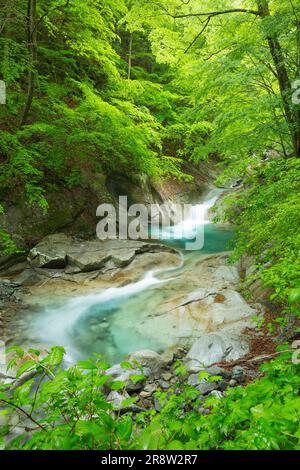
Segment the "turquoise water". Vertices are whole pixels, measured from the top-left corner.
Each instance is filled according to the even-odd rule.
[[[156,310],[160,304],[167,299],[166,285],[154,284],[132,295],[117,298],[101,303],[97,303],[88,308],[74,325],[70,333],[73,345],[77,352],[81,351],[78,357],[88,357],[95,351],[101,354],[107,355],[109,360],[113,363],[119,362],[128,353],[144,349],[149,349],[161,352],[165,350],[168,345],[157,340],[135,333],[135,322],[139,320],[141,310],[152,312]],[[234,234],[231,229],[218,227],[213,225],[206,225],[205,230],[205,243],[203,249],[197,252],[184,252],[185,265],[206,253],[215,253],[227,250]],[[170,243],[178,249],[184,249],[185,241]],[[162,274],[156,277],[162,279],[172,276],[172,273]],[[119,322],[128,316],[128,322]]]
[[[185,239],[179,240],[165,241],[165,243],[184,252],[189,253],[195,253],[199,255],[207,253],[217,253],[229,250],[232,248],[234,239],[234,232],[232,228],[226,226],[222,226],[211,224],[207,224],[204,228],[204,245],[202,249],[195,252],[190,252],[185,250],[186,242],[190,243],[194,240],[189,240]]]
[[[24,318],[24,323],[27,327],[26,338],[30,343],[65,346],[70,362],[89,357],[95,352],[104,355],[112,363],[119,362],[128,353],[144,349],[150,349],[159,352],[164,350],[170,345],[153,335],[143,331],[140,327],[144,317],[153,313],[174,294],[172,290],[172,276],[189,267],[204,254],[227,251],[234,234],[232,229],[212,224],[207,221],[202,221],[196,230],[204,230],[204,247],[198,251],[185,251],[186,239],[164,240],[165,243],[178,249],[182,254],[183,262],[178,258],[179,267],[170,269],[163,272],[151,272],[145,273],[145,277],[137,282],[123,287],[107,289],[101,293],[71,298],[66,298],[63,304],[58,303],[49,305],[36,314],[28,321]],[[207,210],[212,205],[216,198],[215,194],[204,203]]]

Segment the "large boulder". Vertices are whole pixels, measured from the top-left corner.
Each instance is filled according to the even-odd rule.
[[[170,293],[168,301],[164,302],[152,313],[138,322],[136,328],[144,335],[151,335],[154,339],[158,339],[168,345],[179,345],[190,346],[195,340],[203,335],[213,332],[230,331],[242,337],[244,329],[253,327],[253,316],[257,313],[255,309],[249,306],[239,293],[231,289],[224,288],[221,290],[211,288],[213,287],[199,289],[185,296],[180,297],[181,293],[186,291],[192,281],[184,275],[177,276],[168,286],[162,285],[157,287],[157,291],[160,290],[166,292],[167,288]],[[203,274],[201,271],[201,282]]]
[[[79,272],[91,272],[105,267],[109,263],[109,268],[119,268],[128,266],[133,261],[137,254],[152,250],[151,249],[151,245],[142,242],[127,240],[105,240],[107,241],[93,240],[95,241],[84,242],[80,244],[75,244],[71,246],[67,254],[67,260],[68,266]]]
[[[57,234],[53,235],[50,235],[46,237],[37,245],[30,251],[28,258],[29,263],[34,267],[61,269],[66,268],[66,259],[67,253],[72,243],[72,238],[66,235],[62,234]]]
[[[85,242],[81,244],[71,246],[67,254],[67,266],[72,268],[72,272],[89,272],[94,271],[100,269],[105,266],[106,262],[108,262],[111,256],[108,250],[104,249],[103,242],[97,241],[93,241],[91,242]]]
[[[66,268],[67,273],[74,274],[82,272],[85,273],[103,269],[104,273],[107,270],[123,268],[131,264],[137,255],[148,253],[157,253],[164,252],[175,253],[177,251],[160,244],[154,244],[131,240],[111,240],[99,241],[101,240],[86,241],[81,243],[73,241],[71,237],[63,234],[55,234],[45,238],[30,251],[28,258],[31,267],[62,269]]]
[[[196,340],[188,353],[186,358],[188,370],[193,371],[200,370],[213,364],[224,361],[233,361],[239,359],[249,353],[249,342],[245,336],[239,335],[226,331],[221,331],[217,333],[204,334]]]

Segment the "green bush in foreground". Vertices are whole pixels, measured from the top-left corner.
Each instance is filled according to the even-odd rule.
[[[203,405],[212,412],[204,417],[197,411],[201,404],[197,390],[186,385],[181,393],[175,394],[176,390],[156,394],[163,407],[159,414],[153,410],[134,416],[125,410],[135,403],[135,397],[124,399],[121,410],[114,410],[112,404],[107,402],[103,389],[124,392],[126,384],[112,380],[104,373],[110,366],[100,357],[79,363],[66,370],[61,368],[64,352],[63,348],[56,347],[42,360],[39,351],[25,352],[18,348],[16,357],[11,361],[10,367],[22,358],[23,362],[17,373],[19,378],[25,373],[36,372],[35,376],[12,391],[7,384],[0,387],[1,416],[2,423],[1,429],[2,448],[13,449],[35,450],[110,449],[172,449],[181,450],[236,449],[269,450],[300,449],[300,404],[299,389],[300,385],[299,366],[291,361],[291,353],[284,352],[273,362],[262,366],[264,377],[245,387],[239,387],[229,390],[226,397],[219,399],[209,397]],[[144,378],[141,371],[141,375],[133,375],[132,380],[140,381]],[[16,437],[12,437],[16,428],[24,430]],[[123,368],[132,368],[131,364],[123,363]]]

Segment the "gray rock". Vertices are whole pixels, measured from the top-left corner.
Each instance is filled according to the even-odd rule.
[[[200,384],[203,379],[201,379],[199,378],[199,374],[193,374],[189,376],[188,380],[188,384],[192,386],[196,386]]]
[[[198,410],[199,414],[204,415],[202,416],[206,416],[210,414],[210,410],[206,408],[202,407],[201,406]]]
[[[98,240],[86,242],[79,244],[73,244],[68,251],[67,256],[67,260],[69,268],[77,269],[78,272],[89,272],[107,268],[108,269],[116,269],[128,266],[135,258],[138,254],[149,253],[154,253],[164,251],[171,253],[175,253],[175,250],[159,244],[151,244],[133,240],[108,240],[102,241]]]
[[[203,371],[208,373],[213,376],[220,376],[224,378],[228,378],[231,377],[231,374],[224,369],[220,367],[216,366],[211,366],[213,367],[205,368],[204,367]]]
[[[203,378],[202,383],[201,383],[195,388],[204,396],[217,389],[218,388],[218,384],[214,382],[211,382],[205,381]]]
[[[71,237],[63,234],[54,234],[46,237],[30,251],[28,258],[29,263],[34,267],[47,268],[62,269],[67,267],[67,273],[74,274],[81,272],[90,272],[105,268],[116,269],[128,266],[138,254],[147,253],[154,253],[165,252],[174,253],[177,251],[160,244],[154,244],[131,240],[111,240],[99,241],[101,240],[86,241],[81,243],[73,241]]]
[[[107,397],[107,400],[108,402],[113,404],[115,410],[120,410],[124,407],[122,406],[124,401],[125,400],[129,398],[130,398],[127,392],[125,392],[122,394],[116,391],[111,391]]]
[[[128,361],[132,363],[136,362],[150,369],[153,374],[159,374],[167,365],[166,358],[153,351],[149,350],[144,350],[133,353],[128,356]]]
[[[200,370],[217,362],[237,360],[245,355],[249,352],[249,344],[247,338],[242,336],[231,333],[226,330],[222,330],[221,332],[215,333],[204,334],[195,341],[186,358],[189,370],[196,370],[197,364],[198,364]]]
[[[10,270],[11,266],[13,269],[14,265],[24,262],[25,260],[26,262],[26,255],[21,253],[21,254],[15,253],[17,254],[7,255],[1,255],[0,253],[0,271],[6,273],[13,272],[14,270],[15,269]]]
[[[124,250],[112,255],[111,259],[113,263],[116,267],[125,267],[129,265],[134,259],[136,255],[136,251],[132,250],[124,249]]]
[[[162,373],[161,377],[163,380],[167,382],[171,380],[173,376],[171,373],[167,372],[163,374]]]
[[[0,283],[0,301],[4,302],[18,302],[18,289],[20,289],[20,284],[6,280],[1,280]]]
[[[215,390],[213,390],[209,395],[209,397],[213,397],[219,399],[221,399],[223,396],[222,392]]]
[[[126,391],[131,392],[140,391],[143,387],[143,381],[141,381],[135,382],[131,380],[131,376],[136,375],[142,375],[141,371],[137,369],[123,369],[120,365],[116,365],[108,369],[105,373],[105,375],[111,376],[113,382],[114,381],[120,381],[126,383],[126,388],[125,386]]]
[[[243,368],[239,366],[235,366],[233,369],[232,374],[232,379],[238,381],[236,382],[240,382],[244,381],[245,377],[245,372]]]
[[[188,380],[188,384],[197,388],[198,391],[203,395],[205,395],[210,392],[217,389],[219,385],[215,382],[210,382],[203,378],[201,378],[199,374],[194,374],[189,376]]]
[[[168,365],[172,364],[174,360],[174,355],[176,354],[176,350],[174,350],[170,348],[162,354],[161,355],[162,358],[164,362]]]
[[[97,241],[92,241],[90,242],[85,242],[81,244],[73,245],[70,247],[67,253],[67,260],[68,268],[67,273],[85,272],[89,272],[98,270],[104,267],[107,262],[111,259],[111,254],[108,247],[105,242]]]
[[[152,393],[146,391],[142,391],[141,393],[140,391],[140,397],[142,398],[146,398],[146,399],[151,397],[152,395]]]
[[[223,380],[219,382],[218,385],[218,389],[222,392],[226,391],[227,387],[228,389],[229,383]]]
[[[158,390],[158,388],[157,384],[153,383],[154,384],[148,384],[144,387],[144,391],[148,393],[150,393],[151,396],[154,392]]]
[[[157,397],[154,397],[154,409],[158,412],[160,412],[163,406],[159,401]]]
[[[186,367],[187,372],[191,374],[195,374],[205,370],[205,369],[201,363],[196,359],[191,360],[190,358],[187,358],[187,361],[185,365]]]
[[[201,366],[208,366],[216,362],[219,362],[225,359],[226,345],[221,336],[214,334],[210,334],[206,335],[203,335],[194,343],[187,356],[187,360],[191,360]]]
[[[164,390],[168,390],[170,387],[170,383],[165,381],[159,381],[159,383],[160,387]]]
[[[44,277],[40,275],[33,269],[26,269],[16,278],[17,282],[21,285],[25,287],[29,286],[28,287],[36,285],[44,281],[45,279]]]
[[[28,257],[28,261],[31,265],[35,267],[48,268],[61,269],[65,268],[66,264],[66,260],[67,252],[70,247],[72,242],[72,238],[66,235],[62,234],[57,234],[53,235],[50,235],[45,238],[37,245],[31,250]]]
[[[228,266],[224,265],[217,268],[214,274],[214,276],[219,279],[218,280],[222,279],[224,281],[232,283],[236,285],[240,282],[240,278],[238,268],[235,266]]]
[[[235,387],[237,385],[237,381],[235,379],[231,379],[229,383],[229,384],[231,387]]]

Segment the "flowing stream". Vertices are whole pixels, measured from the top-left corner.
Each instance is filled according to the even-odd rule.
[[[68,360],[73,361],[91,356],[93,352],[105,355],[110,362],[114,363],[120,360],[130,352],[145,349],[151,349],[160,352],[170,345],[166,339],[162,339],[159,334],[150,334],[139,327],[145,317],[151,315],[162,303],[167,301],[172,293],[172,280],[193,263],[206,253],[212,253],[225,251],[233,234],[232,230],[228,228],[214,225],[209,220],[208,211],[214,205],[220,194],[221,190],[212,190],[204,197],[200,203],[194,205],[187,218],[167,231],[170,237],[166,237],[165,229],[159,233],[159,237],[163,242],[176,247],[181,254],[181,262],[178,258],[178,267],[146,272],[142,280],[120,287],[112,287],[98,293],[65,298],[63,302],[59,300],[47,299],[40,311],[22,320],[27,329],[26,335],[31,344],[63,345],[66,349]],[[203,250],[188,252],[184,250],[187,234],[196,236],[198,231],[204,229],[205,234]]]

